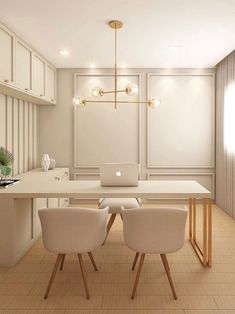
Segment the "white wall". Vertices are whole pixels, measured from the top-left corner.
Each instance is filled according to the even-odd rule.
[[[39,145],[39,128],[38,130],[39,122],[38,120],[39,116],[39,112],[38,105],[1,94],[0,95],[0,146],[6,147],[9,151],[13,152],[14,157],[13,170],[13,175],[16,175],[34,168],[38,167]]]
[[[70,166],[71,178],[98,178],[98,168],[100,163],[112,161],[135,161],[141,163],[141,179],[177,180],[194,179],[201,183],[214,193],[214,70],[179,69],[171,70],[136,69],[126,70],[119,79],[121,85],[127,82],[139,83],[140,92],[139,99],[145,100],[147,96],[152,97],[156,96],[161,98],[162,102],[161,106],[153,110],[148,109],[145,105],[136,105],[130,104],[120,105],[116,111],[111,104],[88,104],[85,108],[73,109],[72,100],[74,88],[79,95],[90,97],[91,88],[97,86],[111,88],[113,83],[113,77],[110,69],[99,69],[91,71],[91,69],[59,69],[58,74],[58,105],[54,107],[40,107],[40,154],[47,152],[56,159],[58,166]],[[74,85],[74,76],[76,72],[80,74],[75,76],[76,80]]]

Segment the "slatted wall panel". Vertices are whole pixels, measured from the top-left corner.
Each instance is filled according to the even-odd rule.
[[[9,150],[13,152],[15,160],[13,166],[13,176],[27,171],[34,168],[38,167],[38,157],[39,133],[38,116],[39,114],[38,105],[1,94],[0,95],[0,146],[4,146]]]
[[[216,203],[231,216],[235,219],[235,153],[234,149],[235,145],[235,127],[234,129],[235,117],[234,103],[235,95],[235,51],[234,51],[217,65],[216,80]],[[230,150],[227,143],[225,129],[229,130],[229,134],[233,140],[233,151]],[[225,117],[226,113],[226,98],[231,104],[229,115],[231,115],[231,121],[227,121]],[[230,91],[229,96],[228,95],[228,90]],[[229,126],[226,124],[229,123]]]

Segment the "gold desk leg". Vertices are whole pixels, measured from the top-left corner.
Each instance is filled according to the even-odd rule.
[[[192,198],[190,198],[189,201],[189,238],[191,241],[192,237]]]
[[[200,247],[196,239],[196,199],[192,199],[190,200],[189,201],[189,235],[192,246],[198,256],[199,259],[203,265],[203,266],[207,267],[211,267],[212,265],[212,212],[211,199],[203,199],[203,241],[202,250]]]
[[[208,213],[208,266],[211,267],[212,265],[212,204],[211,199],[208,199],[208,209],[207,207]]]
[[[196,240],[196,199],[194,199],[196,198],[192,199],[192,224],[193,222],[192,231],[192,238],[195,242]]]
[[[203,199],[203,246],[202,253],[203,265],[206,266],[207,266],[208,248],[207,244],[208,244],[207,240],[208,230],[207,216],[208,203],[208,199]]]

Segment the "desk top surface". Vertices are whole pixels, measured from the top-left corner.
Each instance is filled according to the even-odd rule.
[[[56,173],[66,172],[66,169],[55,169],[53,173],[51,172],[46,173],[36,170],[31,171],[20,176],[21,180],[18,184],[0,190],[0,198],[32,198],[55,197],[97,198],[106,197],[132,197],[155,198],[188,198],[192,197],[199,198],[211,198],[211,192],[205,188],[196,181],[192,180],[182,181],[184,180],[170,181],[163,180],[145,181],[139,181],[139,185],[135,187],[104,187],[100,186],[100,181],[75,181],[63,180],[59,181],[55,180]]]

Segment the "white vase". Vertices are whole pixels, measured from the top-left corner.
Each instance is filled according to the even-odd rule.
[[[49,170],[53,170],[55,168],[56,164],[56,163],[55,159],[51,158],[50,159],[50,163]]]
[[[50,164],[50,158],[48,154],[43,154],[43,156],[41,162],[42,168],[44,171],[48,171]]]

